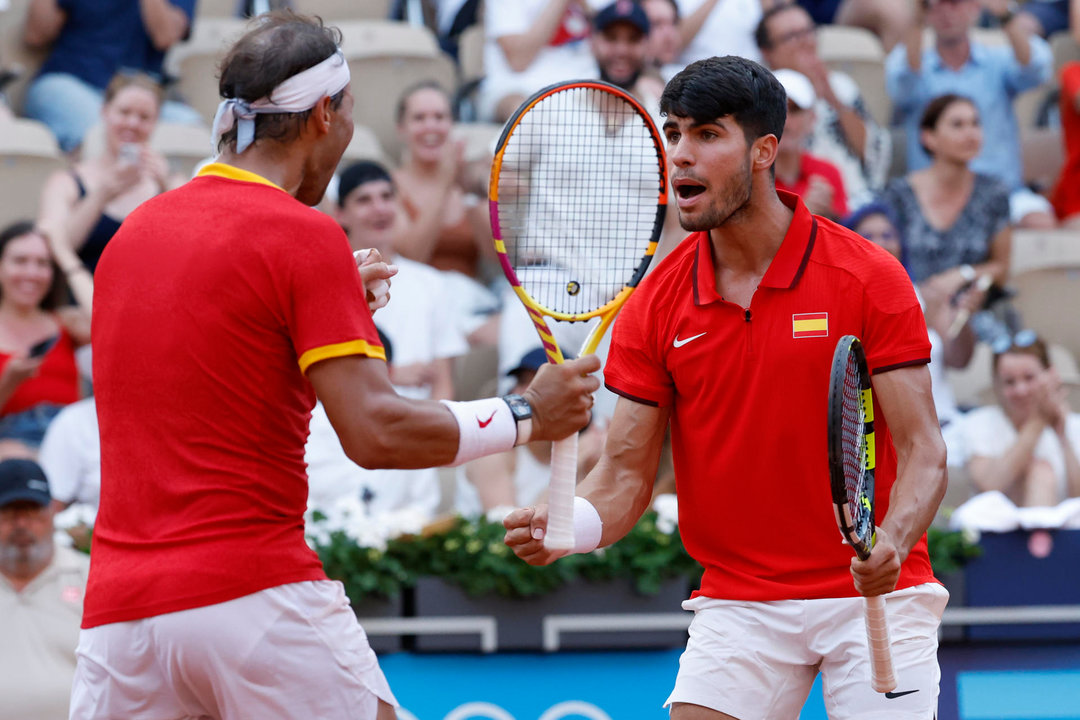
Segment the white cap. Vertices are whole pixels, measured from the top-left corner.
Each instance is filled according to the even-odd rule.
[[[795,70],[783,68],[774,71],[774,75],[784,88],[788,98],[803,110],[812,108],[816,101],[816,94],[812,83],[806,76]]]

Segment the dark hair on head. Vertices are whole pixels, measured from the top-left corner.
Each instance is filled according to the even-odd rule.
[[[142,72],[121,71],[114,75],[106,87],[104,94],[104,103],[108,104],[123,90],[129,87],[136,87],[147,90],[153,94],[158,108],[164,103],[165,95],[164,89],[159,81],[149,74]]]
[[[764,12],[754,32],[754,37],[756,44],[759,49],[767,50],[773,47],[772,39],[768,32],[768,24],[773,17],[798,5],[794,0],[790,0],[773,6]]]
[[[446,98],[448,104],[451,108],[451,114],[453,117],[453,110],[451,98],[448,92],[438,81],[431,79],[426,79],[413,84],[406,88],[399,98],[396,107],[395,119],[399,125],[404,119],[407,109],[408,102],[414,94],[422,90],[428,89],[437,91]]]
[[[259,16],[256,27],[245,34],[233,45],[222,62],[218,93],[223,99],[236,98],[251,102],[269,95],[275,87],[289,78],[322,62],[338,51],[342,33],[336,28],[325,26],[320,18],[298,15],[289,10],[278,10]],[[254,140],[267,139],[285,142],[295,139],[312,112],[256,114]],[[235,126],[221,135],[218,148],[235,147],[237,130]],[[344,89],[332,97],[332,107],[339,108],[344,95]]]
[[[340,175],[337,196],[337,203],[339,208],[344,207],[346,199],[357,188],[368,183],[378,181],[385,181],[393,185],[392,177],[385,167],[379,163],[372,161],[359,161],[346,168]]]
[[[948,93],[933,98],[924,109],[919,124],[920,137],[923,131],[932,131],[936,129],[945,111],[951,106],[960,102],[969,104],[977,110],[975,103],[972,99],[966,96],[954,93]],[[933,154],[920,139],[919,144],[931,158]]]
[[[52,256],[50,248],[50,261],[52,266],[53,276],[49,290],[39,304],[39,307],[45,310],[52,310],[61,304],[61,300],[66,294],[66,287],[63,277]],[[40,235],[33,221],[23,220],[9,225],[0,231],[0,257],[1,259],[9,243],[14,240],[29,235]]]
[[[1003,355],[1010,354],[1027,355],[1035,357],[1040,363],[1045,370],[1051,367],[1048,347],[1045,341],[1041,338],[1036,336],[1030,342],[1023,344],[1017,344],[1014,340],[1006,349],[994,352],[993,359],[993,370],[995,377],[998,368],[1000,359]],[[1029,332],[1034,332],[1027,330],[1020,333]]]
[[[787,98],[783,87],[771,72],[756,62],[738,56],[711,57],[692,63],[672,78],[665,88],[660,100],[660,112],[666,116],[688,117],[699,123],[712,122],[721,117],[732,116],[743,131],[748,145],[764,135],[773,134],[779,140],[782,135],[787,113]]]

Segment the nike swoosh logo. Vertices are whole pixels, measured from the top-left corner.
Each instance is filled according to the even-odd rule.
[[[897,692],[886,692],[884,696],[888,699],[893,699],[897,698],[914,693],[918,692],[920,690],[916,689],[914,690],[905,691]]]
[[[492,421],[497,411],[493,411],[492,415],[486,420],[481,420],[477,415],[478,426],[482,429],[487,427]]]
[[[703,331],[702,333],[683,339],[676,337],[673,341],[673,345],[675,348],[679,348],[690,342],[708,333]]]

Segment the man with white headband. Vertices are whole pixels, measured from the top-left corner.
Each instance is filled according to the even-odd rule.
[[[354,129],[348,71],[339,52],[337,31],[290,13],[271,13],[236,43],[223,60],[219,89],[225,100],[214,127],[220,156],[187,185],[149,201],[129,215],[97,267],[93,327],[95,387],[101,435],[102,487],[70,718],[298,718],[387,720],[397,705],[339,583],[329,581],[303,537],[307,482],[303,457],[310,411],[318,395],[350,458],[369,468],[417,468],[458,463],[529,440],[562,438],[586,424],[599,363],[593,359],[544,368],[522,396],[458,403],[405,400],[393,391],[369,308],[386,302],[370,290],[394,272],[372,251],[358,269],[338,223],[308,207],[319,202]]]

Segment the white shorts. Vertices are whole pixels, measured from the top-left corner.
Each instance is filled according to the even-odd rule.
[[[339,582],[325,580],[282,585],[222,603],[138,620],[108,624],[80,631],[70,713],[71,720],[176,720],[191,718],[282,720],[300,718],[367,720],[375,718],[379,699],[396,706],[394,697]]]
[[[937,632],[949,592],[934,582],[889,593],[886,602],[897,688],[888,695],[875,692],[871,686],[862,597],[764,602],[730,601],[699,597],[683,602],[683,608],[695,612],[673,692],[666,702],[694,704],[722,712],[742,720],[795,720],[818,672],[822,672],[824,701],[830,720],[933,720],[936,714],[940,673],[937,661]]]

